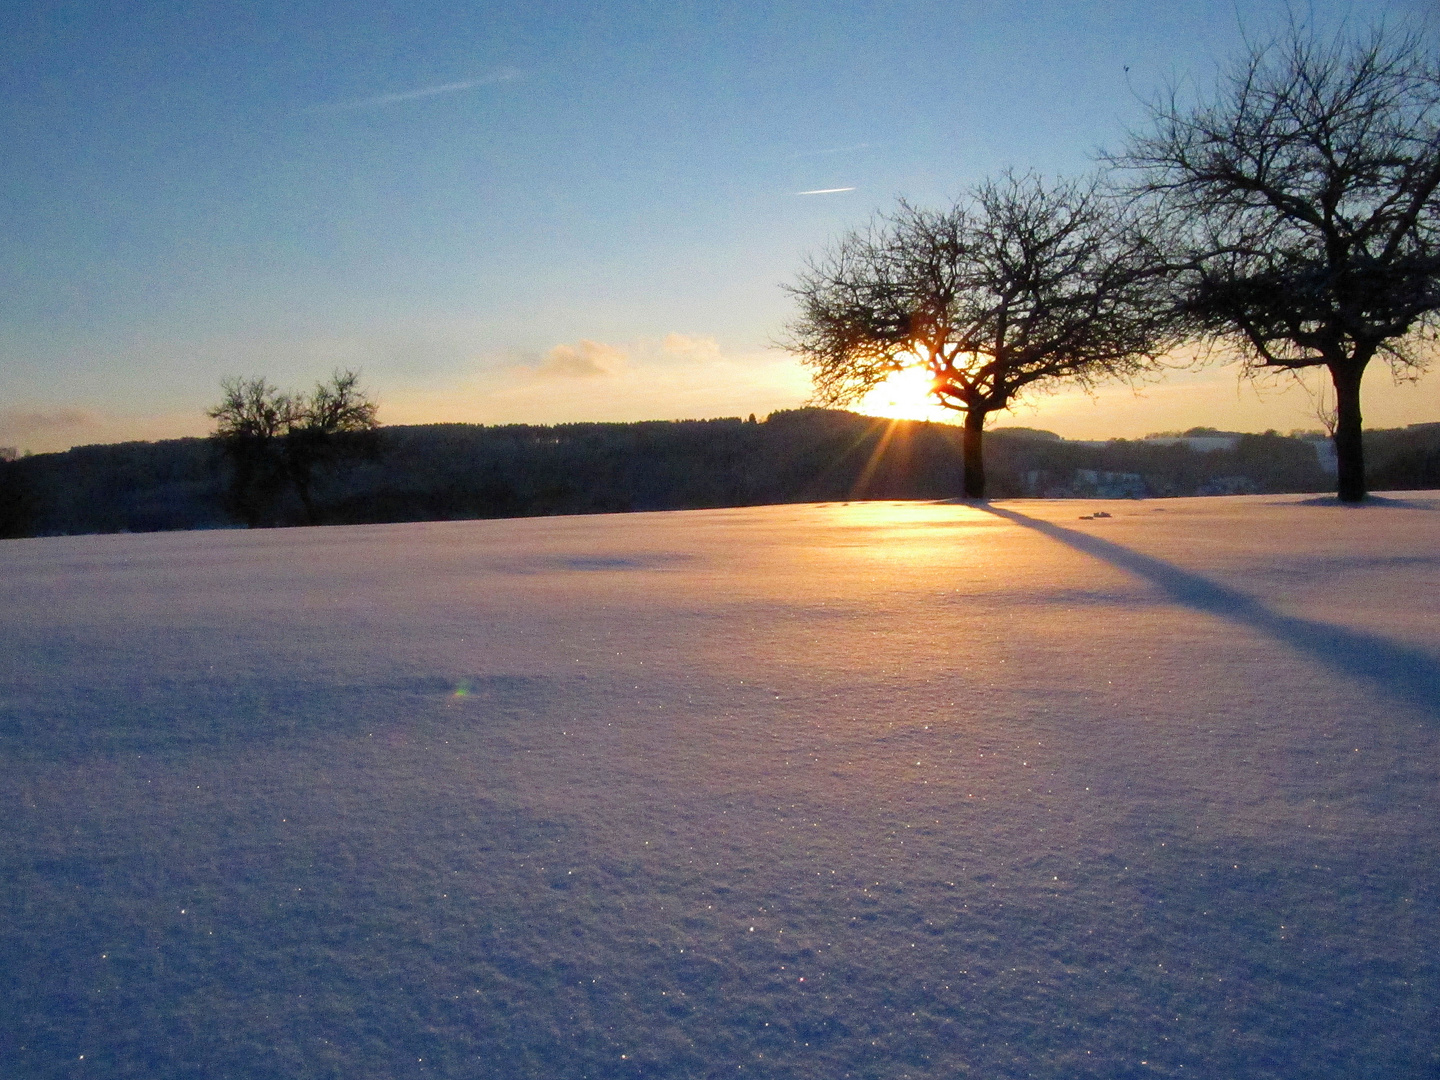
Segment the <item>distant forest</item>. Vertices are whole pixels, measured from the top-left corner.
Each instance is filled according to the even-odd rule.
[[[887,421],[838,410],[802,409],[773,413],[767,419],[498,426],[448,424],[381,428],[375,456],[343,465],[318,478],[314,495],[315,517],[326,525],[683,509],[815,501],[952,498],[963,492],[960,429],[947,424]],[[238,523],[227,508],[228,463],[213,440],[193,439],[88,446],[0,463],[0,537],[233,527]],[[1330,491],[1334,486],[1311,439],[1268,434],[1238,436],[1229,448],[1204,450],[1179,442],[1117,440],[1098,445],[1065,441],[1047,432],[1002,428],[987,434],[991,497],[1157,497],[1218,494]],[[1371,490],[1440,489],[1440,423],[1366,433]],[[297,496],[282,490],[267,509],[264,525],[295,525],[306,519]]]

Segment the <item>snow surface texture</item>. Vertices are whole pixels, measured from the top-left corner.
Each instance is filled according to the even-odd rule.
[[[22,540],[0,543],[0,897],[0,1052],[7,1077],[209,1077],[1411,1077],[1440,1070],[1440,899],[1434,879],[1440,828],[1440,492],[1343,507],[1330,500],[1267,496],[1145,502],[857,503],[574,518]]]

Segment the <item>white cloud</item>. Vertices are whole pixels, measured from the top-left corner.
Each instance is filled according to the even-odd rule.
[[[574,345],[560,344],[551,349],[538,371],[542,376],[556,376],[566,378],[591,378],[615,375],[624,365],[628,355],[625,351],[603,343],[587,339],[583,339]]]

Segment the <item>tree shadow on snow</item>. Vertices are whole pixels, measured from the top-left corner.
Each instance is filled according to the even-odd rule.
[[[1433,721],[1440,721],[1440,662],[1423,651],[1378,636],[1312,620],[1279,614],[1247,595],[1109,541],[990,505],[975,503],[976,508],[1031,529],[1139,577],[1162,589],[1172,600],[1194,610],[1214,615],[1257,630],[1348,678],[1371,685],[1427,715]]]
[[[1440,510],[1440,499],[1432,497],[1412,498],[1400,498],[1378,495],[1372,493],[1361,503],[1343,502],[1333,495],[1315,497],[1294,502],[1274,502],[1266,505],[1288,505],[1337,507],[1347,509],[1387,508],[1435,511]],[[1426,496],[1426,492],[1401,493]]]

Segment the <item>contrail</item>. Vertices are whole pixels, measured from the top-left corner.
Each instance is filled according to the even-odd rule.
[[[859,150],[871,148],[871,144],[867,142],[843,146],[796,152],[793,156],[797,158],[803,157],[824,156],[854,152]]]
[[[312,111],[323,112],[347,111],[410,101],[457,92],[481,86],[513,80],[521,74],[516,70],[504,69],[483,77],[375,96],[362,99],[316,106]]]
[[[824,189],[819,189],[797,192],[796,195],[804,196],[805,195],[814,195],[849,192],[857,189],[853,187],[843,187]]]

